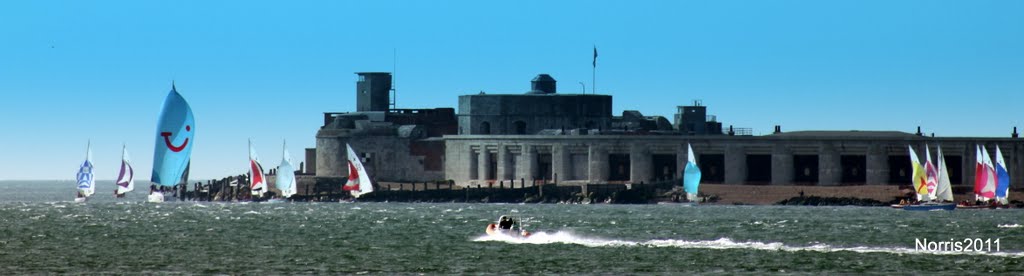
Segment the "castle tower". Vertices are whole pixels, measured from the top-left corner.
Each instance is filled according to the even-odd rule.
[[[379,111],[386,112],[389,110],[390,93],[392,86],[392,75],[388,72],[356,72],[359,77],[356,86],[357,112]]]

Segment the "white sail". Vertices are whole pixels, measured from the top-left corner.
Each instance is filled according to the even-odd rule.
[[[250,188],[252,195],[262,197],[266,191],[267,187],[264,173],[261,164],[250,139],[249,142]]]
[[[343,190],[350,191],[353,196],[357,198],[362,195],[373,191],[373,186],[359,157],[355,152],[350,145],[346,144],[347,150],[347,157],[349,165],[349,174],[348,181],[343,188]]]
[[[944,157],[942,153],[941,147],[938,147],[938,177],[936,191],[935,196],[938,200],[952,202],[954,201],[948,171]]]
[[[287,149],[286,142],[283,147],[282,156],[282,161],[277,170],[275,186],[281,191],[283,198],[287,198],[297,193],[297,184],[295,179],[294,168],[291,163],[291,159]]]
[[[122,162],[119,174],[117,179],[115,183],[117,186],[117,194],[123,194],[134,190],[134,171],[130,161],[128,153],[125,146],[123,146],[122,158]]]

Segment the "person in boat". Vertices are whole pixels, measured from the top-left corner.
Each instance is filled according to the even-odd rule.
[[[499,218],[498,223],[498,228],[501,230],[510,231],[515,223],[515,221],[509,217],[504,215]]]

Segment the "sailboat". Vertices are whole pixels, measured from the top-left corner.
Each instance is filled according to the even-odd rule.
[[[976,146],[976,159],[975,182],[974,188],[975,196],[977,201],[988,201],[995,197],[996,188],[995,179],[996,175],[989,155],[986,148],[983,146]]]
[[[266,181],[261,164],[250,139],[249,142],[249,153],[250,181],[250,189],[251,193],[254,197],[261,198],[267,189]]]
[[[123,146],[122,155],[122,162],[119,174],[117,179],[115,183],[116,185],[115,197],[121,198],[128,192],[134,190],[134,171],[131,165],[126,147],[127,146]]]
[[[918,204],[914,204],[903,206],[903,210],[920,211],[947,210],[956,210],[956,203],[937,202],[933,200],[940,189],[939,184],[941,177],[937,171],[931,161],[930,152],[926,146],[926,162],[923,167],[912,147],[908,146],[913,170],[912,179]],[[948,185],[948,172],[943,169],[942,172],[947,174],[944,178]],[[941,167],[945,168],[945,164],[940,154]],[[950,191],[949,196],[949,201],[952,201],[952,195]],[[942,189],[948,189],[943,186]]]
[[[682,186],[684,193],[682,202],[675,198],[668,202],[658,202],[658,204],[676,204],[686,206],[696,206],[698,199],[698,189],[701,178],[701,171],[697,165],[694,153],[690,144],[687,144],[687,161],[684,166],[682,182]]]
[[[76,177],[77,181],[77,194],[74,202],[85,202],[89,196],[95,193],[95,181],[93,172],[94,166],[93,168],[91,149],[91,142],[87,144],[86,160],[81,165]]]
[[[153,202],[164,202],[163,190],[187,183],[190,166],[190,160],[196,129],[193,113],[188,103],[176,90],[172,83],[172,89],[168,94],[163,104],[157,127],[154,154],[153,168],[151,180],[155,185],[151,189],[148,201]]]
[[[912,169],[912,182],[917,200],[918,201],[924,200],[928,193],[927,186],[927,180],[924,167],[922,166],[916,153],[912,147],[908,146]]]
[[[278,166],[275,185],[281,192],[281,198],[286,199],[297,193],[296,181],[295,179],[294,168],[291,163],[291,159],[287,150],[286,141],[283,147],[281,164]]]
[[[938,149],[938,177],[935,195],[936,199],[945,202],[954,202],[950,179],[943,153],[940,146]]]
[[[975,171],[974,184],[974,192],[976,202],[981,200],[982,189],[984,188],[987,174],[985,173],[983,161],[983,155],[982,157],[980,146],[976,145]]]
[[[1000,149],[997,144],[996,149],[996,154],[995,177],[996,186],[995,189],[995,197],[998,203],[1004,205],[1008,205],[1008,195],[1010,178],[1006,167],[1006,163]]]
[[[370,180],[362,163],[359,157],[355,152],[350,145],[346,144],[347,150],[347,155],[349,171],[349,175],[348,180],[343,187],[343,191],[349,191],[354,198],[358,198],[363,195],[373,191],[373,184]]]
[[[697,165],[694,153],[692,148],[689,143],[687,146],[687,162],[685,166],[684,173],[683,185],[688,201],[693,202],[697,201],[698,192],[698,188],[702,175],[701,171]]]
[[[936,167],[932,161],[930,153],[930,149],[926,143],[925,148],[926,157],[926,161],[924,165],[926,181],[927,194],[924,198],[928,201],[934,200],[936,191],[937,181],[937,172]]]

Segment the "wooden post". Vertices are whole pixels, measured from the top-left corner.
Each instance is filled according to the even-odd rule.
[[[539,186],[538,185],[539,196],[542,200],[544,196],[543,191],[543,187],[544,189],[543,185]]]

